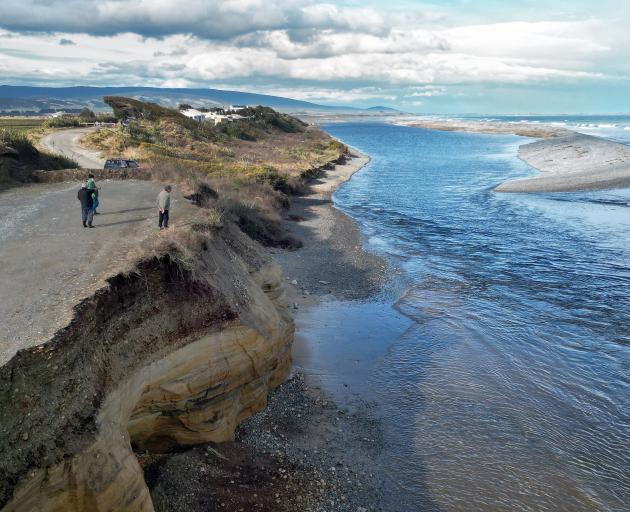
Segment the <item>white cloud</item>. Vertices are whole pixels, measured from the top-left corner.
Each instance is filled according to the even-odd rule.
[[[310,0],[84,0],[4,0],[0,25],[12,30],[0,31],[0,69],[6,81],[46,81],[62,84],[86,83],[175,86],[202,86],[216,81],[263,84],[294,97],[316,101],[363,101],[395,98],[392,89],[405,88],[399,97],[422,101],[447,94],[447,85],[488,83],[519,84],[547,81],[600,80],[630,72],[627,57],[630,37],[622,24],[595,20],[514,22],[446,27],[448,20],[430,10],[412,9],[407,12],[385,9],[346,7]],[[76,44],[59,44],[67,40]]]
[[[445,87],[437,86],[422,86],[418,87],[413,87],[409,88],[408,97],[428,97],[441,96],[445,94],[447,90]]]
[[[280,87],[275,87],[266,87],[246,88],[241,87],[238,89],[247,92],[261,93],[294,98],[295,99],[319,103],[347,103],[364,102],[370,100],[378,100],[395,101],[399,98],[396,93],[389,89],[376,87],[362,87],[346,89],[336,88],[327,88],[305,87],[298,88]]]

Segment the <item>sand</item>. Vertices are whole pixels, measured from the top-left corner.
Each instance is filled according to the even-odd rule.
[[[538,141],[520,146],[518,156],[525,162],[540,172],[538,176],[504,182],[495,188],[495,192],[565,192],[600,189],[621,188],[630,186],[630,146],[588,135],[578,133],[559,127],[536,123],[514,122],[503,122],[448,119],[443,120],[423,119],[415,119],[396,122],[402,125],[420,128],[447,131],[460,131],[482,133],[506,133],[542,139]]]
[[[556,138],[538,141],[519,147],[519,157],[524,161],[539,171],[541,175],[523,179],[508,181],[495,188],[496,192],[563,192],[585,190],[630,187],[630,146],[587,135],[570,132],[569,134]]]
[[[395,124],[412,127],[445,131],[460,131],[478,133],[503,133],[536,138],[549,138],[561,136],[571,132],[563,128],[536,123],[518,122],[503,122],[472,120],[444,119],[412,119],[397,121]]]

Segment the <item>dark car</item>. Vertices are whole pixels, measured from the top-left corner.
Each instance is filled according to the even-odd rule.
[[[109,159],[105,162],[104,169],[132,168],[138,168],[139,164],[135,160],[119,159]]]

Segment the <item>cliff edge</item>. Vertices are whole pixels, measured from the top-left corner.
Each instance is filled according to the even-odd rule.
[[[150,511],[154,509],[134,450],[162,452],[177,446],[233,439],[236,424],[265,406],[269,391],[281,383],[289,373],[294,325],[286,310],[280,269],[234,225],[228,223],[221,228],[194,224],[185,236],[186,252],[174,245],[138,262],[132,272],[111,277],[105,286],[75,307],[73,320],[46,343],[20,351],[0,369],[0,508],[4,511]]]

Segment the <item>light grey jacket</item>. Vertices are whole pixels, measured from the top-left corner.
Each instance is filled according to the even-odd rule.
[[[170,208],[170,194],[167,190],[162,190],[159,194],[157,198],[157,202],[159,209],[165,210],[169,210]]]

